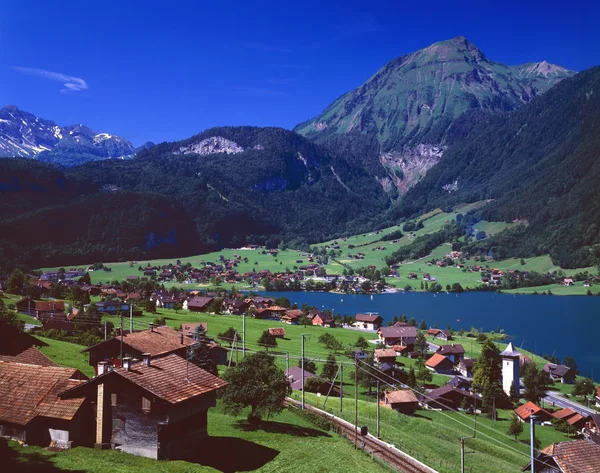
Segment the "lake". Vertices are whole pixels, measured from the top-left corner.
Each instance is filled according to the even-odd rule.
[[[336,314],[351,315],[368,312],[376,312],[388,321],[395,315],[405,314],[408,318],[414,317],[418,324],[423,318],[429,326],[436,324],[443,329],[449,325],[456,330],[463,328],[468,331],[472,326],[485,331],[497,330],[499,326],[509,335],[517,348],[522,347],[539,355],[554,354],[561,359],[568,355],[575,359],[582,375],[600,377],[600,297],[570,296],[540,296],[499,294],[488,292],[470,292],[459,294],[435,294],[417,292],[382,294],[372,296],[324,293],[320,292],[262,292],[260,294],[274,298],[284,296],[300,307],[303,303],[321,308],[332,309]]]

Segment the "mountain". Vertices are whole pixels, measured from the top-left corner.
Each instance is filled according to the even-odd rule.
[[[160,144],[140,151],[135,158],[127,160],[99,160],[60,170],[34,160],[0,159],[0,226],[3,230],[0,245],[7,260],[33,266],[83,263],[92,259],[99,260],[138,259],[200,253],[226,246],[238,247],[247,243],[267,244],[274,248],[282,240],[296,247],[323,240],[336,235],[368,230],[379,224],[390,201],[370,175],[361,168],[353,166],[344,156],[337,156],[297,134],[279,128],[223,127],[209,130],[183,141]]]
[[[490,199],[489,203],[478,213],[478,217],[489,221],[524,222],[519,228],[473,244],[470,250],[499,257],[526,257],[549,253],[555,264],[568,268],[600,265],[600,134],[600,67],[594,67],[561,82],[547,92],[512,113],[487,115],[463,128],[463,136],[447,149],[439,163],[390,210],[390,218],[397,219],[437,207],[448,207],[457,203]]]
[[[448,146],[448,131],[453,122],[468,110],[511,111],[530,101],[564,78],[572,76],[575,72],[544,62],[512,67],[489,60],[482,51],[465,38],[460,36],[453,39],[436,43],[426,48],[391,61],[379,70],[362,85],[337,99],[315,118],[296,126],[295,131],[319,143],[329,143],[331,148],[339,148],[349,141],[352,148],[362,148],[361,158],[367,167],[371,168],[384,189],[388,190],[395,188],[402,194],[419,181],[442,157]]]
[[[70,166],[93,160],[113,158],[125,159],[132,156],[135,151],[132,144],[123,138],[105,133],[98,133],[83,125],[75,125],[60,127],[53,121],[42,119],[28,112],[22,111],[12,104],[0,109],[0,157],[15,157],[34,158],[45,162]]]

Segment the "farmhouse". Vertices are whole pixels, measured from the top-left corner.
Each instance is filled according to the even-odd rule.
[[[339,387],[326,380],[323,379],[315,374],[308,371],[304,370],[304,375],[305,391],[308,383],[313,385],[309,392],[315,392],[324,395],[339,396],[340,392]],[[290,385],[293,390],[302,390],[302,369],[299,367],[290,367],[287,372],[287,376],[290,382]],[[319,380],[319,384],[313,381],[307,383],[308,378],[309,379]]]
[[[446,330],[434,329],[430,329],[427,331],[427,335],[428,335],[441,340],[447,341],[452,339],[452,336],[450,332]]]
[[[384,404],[394,410],[406,415],[413,415],[418,406],[418,400],[413,391],[409,389],[404,390],[386,391],[384,394]]]
[[[435,353],[443,355],[450,359],[454,364],[458,364],[460,360],[464,358],[465,351],[463,346],[460,344],[454,344],[450,345],[441,345]]]
[[[410,347],[414,347],[415,340],[417,335],[417,331],[416,327],[410,326],[395,326],[391,327],[381,327],[377,332],[381,341],[387,345],[391,346],[397,344]]]
[[[51,444],[63,448],[68,448],[74,445],[90,445],[93,441],[93,410],[83,395],[66,400],[60,399],[59,392],[77,386],[87,378],[80,372],[74,368],[51,367],[9,362],[0,362],[0,436],[8,437],[23,443],[38,445],[46,447]]]
[[[27,313],[41,320],[50,318],[56,315],[58,316],[65,316],[65,306],[64,301],[35,301],[28,297],[24,297],[15,304],[18,311],[20,312]]]
[[[86,397],[96,399],[96,446],[103,448],[117,448],[124,452],[154,459],[184,459],[201,448],[202,439],[207,436],[207,410],[216,405],[216,392],[228,383],[176,355],[172,354],[155,360],[145,355],[143,362],[131,363],[130,358],[124,358],[122,367],[107,370],[104,364],[100,364],[98,376],[61,394],[62,399]]]
[[[535,471],[542,473],[594,473],[598,471],[598,465],[600,465],[600,445],[588,440],[573,440],[553,444],[541,450],[537,455],[535,461]],[[522,469],[526,471],[531,469],[531,462]]]
[[[395,363],[396,359],[396,351],[393,349],[376,349],[374,352],[374,356],[375,360],[379,363]]]
[[[453,370],[453,364],[451,360],[447,357],[438,353],[437,352],[426,361],[426,367],[430,370],[440,374],[452,374]]]
[[[278,328],[269,328],[268,330],[271,335],[272,335],[276,338],[284,338],[285,336],[285,329],[281,327],[276,327]]]
[[[210,305],[213,302],[214,298],[210,297],[193,297],[183,303],[183,309],[188,310],[192,312],[207,312]]]
[[[447,410],[456,410],[465,402],[470,407],[477,407],[481,406],[481,399],[465,390],[459,389],[448,384],[446,385],[431,391],[425,395],[421,395],[421,403],[429,408]]]
[[[576,376],[574,370],[569,367],[563,365],[559,365],[548,363],[544,366],[543,370],[550,374],[551,378],[556,381],[559,381],[563,384],[574,384]]]
[[[458,370],[461,374],[463,376],[469,378],[473,377],[474,362],[477,360],[468,358],[464,358],[459,361],[458,366]]]
[[[149,330],[123,334],[123,356],[141,360],[143,354],[148,354],[152,358],[158,358],[173,354],[186,358],[187,347],[196,343],[193,339],[167,326],[155,327],[151,324]],[[81,351],[89,353],[89,364],[94,367],[100,362],[106,362],[115,366],[121,366],[121,337],[115,337]]]
[[[285,314],[281,319],[282,322],[293,325],[297,325],[303,315],[302,311],[297,309],[290,309],[292,310],[287,310]]]
[[[522,422],[528,422],[531,415],[535,415],[535,423],[541,423],[545,421],[549,421],[552,419],[552,415],[547,411],[538,406],[530,401],[525,404],[520,406],[514,410],[515,413],[519,418]]]
[[[382,317],[377,314],[357,314],[355,318],[356,321],[353,325],[354,327],[369,330],[377,330],[380,328],[383,321]]]
[[[322,312],[317,313],[312,319],[312,325],[317,325],[325,327],[333,327],[335,326],[334,322],[333,317]]]

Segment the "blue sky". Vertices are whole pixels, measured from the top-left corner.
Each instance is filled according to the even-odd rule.
[[[316,115],[339,95],[361,84],[387,61],[439,41],[463,34],[494,61],[513,64],[545,60],[578,71],[600,64],[600,44],[597,23],[600,11],[596,1],[496,2],[406,2],[399,0],[388,2],[317,2],[205,1],[190,2],[78,1],[18,1],[3,2],[3,13],[0,19],[0,106],[11,104],[62,125],[83,123],[98,131],[121,135],[137,145],[149,140],[157,142],[183,139],[211,126],[230,125],[279,126],[289,128]]]

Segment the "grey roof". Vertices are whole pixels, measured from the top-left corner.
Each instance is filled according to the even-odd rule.
[[[509,342],[509,343],[506,349],[502,352],[499,354],[503,357],[517,358],[520,357],[521,353],[514,349],[512,342]]]
[[[402,326],[400,327],[381,327],[380,329],[381,335],[385,338],[401,338],[405,337],[410,338],[415,338],[417,335],[417,331],[416,327],[410,326]]]
[[[544,371],[550,373],[555,376],[559,377],[563,377],[568,375],[572,375],[573,373],[572,369],[567,366],[563,365],[559,365],[548,363],[543,368]]]

